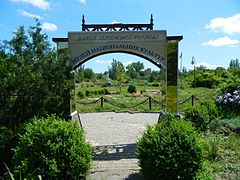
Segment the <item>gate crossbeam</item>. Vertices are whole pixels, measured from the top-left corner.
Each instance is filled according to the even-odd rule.
[[[120,23],[112,24],[85,24],[84,14],[82,17],[82,31],[134,31],[149,30],[153,30],[153,17],[151,14],[150,23],[148,24],[124,24]]]

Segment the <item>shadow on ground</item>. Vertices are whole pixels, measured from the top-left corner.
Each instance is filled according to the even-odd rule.
[[[132,173],[126,178],[124,179],[127,180],[144,180],[144,178],[141,172],[137,172],[139,173]]]
[[[125,159],[136,158],[136,143],[132,143],[134,144],[123,144],[111,145],[97,146],[93,147],[93,150],[94,160],[101,160],[105,161],[112,160],[116,160]]]

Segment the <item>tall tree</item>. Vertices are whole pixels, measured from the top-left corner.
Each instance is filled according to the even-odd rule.
[[[152,71],[149,77],[149,82],[156,82],[154,81],[159,82],[160,82],[160,71]]]
[[[11,47],[11,51],[13,51],[13,54],[17,55],[15,56],[20,56],[20,57],[24,56],[29,45],[29,41],[27,35],[26,36],[24,26],[20,26],[17,30],[17,31],[13,33],[14,35],[12,39],[11,39],[9,43],[10,43]]]
[[[119,61],[117,68],[116,78],[118,82],[119,86],[120,92],[122,91],[122,82],[123,84],[126,80],[126,76],[124,67],[122,63],[120,62]]]
[[[36,19],[36,24],[35,26],[31,26],[29,30],[28,31],[29,35],[31,39],[31,42],[30,47],[29,45],[31,51],[34,52],[34,60],[42,59],[41,58],[46,52],[47,54],[50,50],[50,44],[48,40],[48,36],[44,33],[41,33],[42,29],[41,23],[40,23],[38,19]]]
[[[119,62],[117,60],[113,59],[110,67],[108,67],[109,76],[112,80],[116,80],[117,67]]]
[[[229,65],[230,68],[239,67],[240,67],[240,64],[238,59],[237,58],[235,59],[231,59]]]
[[[126,72],[128,76],[132,78],[136,78],[140,76],[141,70],[145,69],[144,68],[144,67],[143,63],[142,63],[138,61],[139,62],[134,62],[130,64],[126,67],[127,71],[128,72]]]
[[[84,69],[85,69],[84,65],[82,65],[78,67],[75,71],[75,78],[77,82],[80,82],[84,80]]]
[[[0,125],[0,129],[8,133],[11,132],[9,136],[1,136],[5,140],[0,142],[0,175],[5,167],[3,167],[2,160],[9,165],[11,148],[17,143],[17,133],[21,125],[35,116],[45,116],[48,114],[55,114],[59,116],[69,115],[69,91],[71,87],[70,60],[69,55],[62,53],[57,55],[55,51],[50,49],[46,34],[42,33],[40,23],[37,22],[36,26],[32,27],[26,32],[23,26],[20,26],[17,30],[10,41],[1,41],[4,43],[0,45]]]
[[[2,55],[0,65],[0,74],[1,78],[0,89],[0,95],[5,98],[0,98],[0,104],[4,104],[4,108],[0,108],[0,121],[9,125],[13,123],[9,122],[15,122],[13,124],[18,125],[34,116],[38,115],[41,116],[45,114],[54,114],[63,115],[66,111],[65,107],[67,102],[65,98],[70,86],[70,59],[68,55],[64,54],[58,54],[58,60],[56,52],[49,49],[49,43],[46,38],[47,38],[46,34],[41,32],[41,26],[38,21],[37,24],[29,29],[27,34],[23,26],[20,26],[17,31],[13,33],[13,38],[8,43],[9,50],[6,46],[1,46]]]
[[[83,72],[84,76],[84,79],[91,80],[93,80],[95,78],[95,74],[91,68],[86,68],[86,70],[85,68]]]

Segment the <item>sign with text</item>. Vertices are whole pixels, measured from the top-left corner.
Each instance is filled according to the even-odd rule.
[[[73,61],[73,67],[77,67],[79,65],[96,56],[108,53],[121,52],[132,54],[142,57],[152,62],[156,65],[160,66],[160,65],[164,66],[167,58],[167,44],[166,31],[162,30],[163,31],[158,30],[154,31],[141,31],[135,32],[131,31],[117,32],[119,31],[107,32],[68,32],[68,43],[69,51]]]

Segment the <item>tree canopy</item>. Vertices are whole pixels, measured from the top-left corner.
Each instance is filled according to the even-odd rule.
[[[134,78],[138,78],[140,75],[142,69],[143,71],[144,67],[143,63],[142,63],[138,61],[139,62],[134,62],[130,64],[126,67],[127,71],[128,72],[126,72],[129,77]]]
[[[1,45],[0,68],[0,94],[1,98],[0,102],[1,106],[0,114],[1,120],[5,125],[17,125],[21,122],[23,122],[34,116],[43,116],[46,114],[56,114],[61,116],[66,115],[68,101],[67,96],[71,84],[70,77],[71,79],[69,58],[67,54],[62,53],[57,56],[57,52],[51,49],[46,34],[42,32],[41,24],[38,20],[35,26],[30,27],[26,33],[25,26],[20,26],[13,34],[13,38],[9,41],[5,40],[3,45]]]

